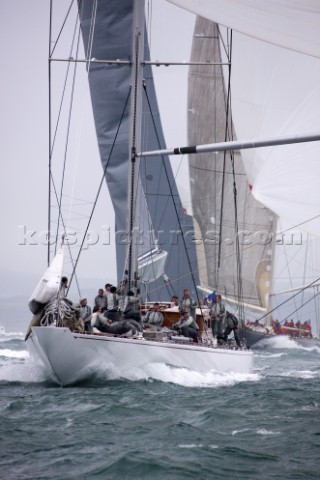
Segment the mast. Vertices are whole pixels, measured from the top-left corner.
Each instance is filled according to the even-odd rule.
[[[52,10],[53,6],[52,4],[52,0],[50,0],[50,9],[49,32],[49,36],[48,59],[48,88],[49,92],[48,99],[48,128],[49,132],[48,145],[49,149],[48,162],[49,162],[48,167],[48,234],[47,257],[47,265],[49,268],[50,262],[50,246],[51,224],[51,174],[52,152],[51,125],[51,97],[52,93],[51,84],[51,52],[52,30]]]
[[[134,287],[138,288],[138,254],[137,250],[138,244],[137,230],[138,226],[137,209],[136,207],[137,201],[140,159],[135,154],[140,151],[141,139],[142,98],[143,66],[144,44],[144,0],[134,0],[132,43],[132,81],[130,119],[129,144],[129,155],[130,161],[129,165],[128,194],[128,233],[129,237],[128,256],[128,289]]]
[[[272,297],[274,290],[274,284],[275,266],[276,244],[276,240],[278,220],[278,216],[274,214],[272,229],[272,242],[270,256],[271,254],[271,268],[269,273],[270,275],[270,279],[268,299],[267,308],[267,312],[271,312],[273,307],[272,302]],[[266,325],[271,326],[272,322],[272,314],[268,313],[266,320]]]

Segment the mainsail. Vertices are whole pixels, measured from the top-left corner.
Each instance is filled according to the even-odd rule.
[[[189,157],[192,200],[194,216],[202,241],[198,248],[201,285],[209,290],[216,289],[227,297],[253,306],[266,307],[268,299],[271,268],[271,237],[273,222],[273,214],[253,198],[245,172],[240,152],[235,151],[234,156],[234,172],[232,166],[232,158],[230,153],[204,153]],[[211,142],[221,142],[235,137],[230,110],[228,115],[227,93],[221,65],[194,66],[190,67],[189,80],[188,119],[188,136],[189,144],[203,144]],[[191,59],[194,62],[221,63],[220,43],[221,39],[218,26],[211,22],[198,16],[195,27]],[[240,248],[237,254],[237,241]]]
[[[116,232],[119,236],[127,231],[128,179],[129,152],[128,137],[129,102],[131,75],[130,67],[133,7],[132,0],[98,1],[96,11],[93,3],[89,0],[79,1],[79,12],[84,43],[88,59],[111,60],[119,59],[128,63],[113,65],[90,63],[89,80],[95,122],[102,164],[106,171],[106,177],[115,212]],[[159,161],[144,159],[140,161],[140,179],[155,234],[159,248],[168,251],[165,272],[172,282],[170,293],[179,293],[188,286],[194,292],[194,284],[190,272],[190,265],[197,282],[197,270],[192,219],[184,213],[168,157],[164,157]],[[144,149],[154,149],[164,145],[164,139],[159,117],[151,66],[145,66],[144,76],[145,86],[145,94],[143,100],[142,127],[144,132],[142,145]],[[126,244],[117,242],[117,255],[118,279],[121,280],[125,269],[126,253]],[[162,281],[158,280],[149,290],[151,298],[168,298],[168,292]],[[181,231],[186,232],[188,256],[181,241]],[[145,59],[149,58],[148,46],[145,50]]]

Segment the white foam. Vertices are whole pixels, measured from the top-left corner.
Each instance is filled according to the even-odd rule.
[[[31,361],[23,364],[5,365],[1,366],[0,371],[0,381],[14,382],[33,383],[40,383],[46,381],[48,378],[43,368],[39,365],[31,364]]]
[[[308,411],[318,411],[319,409],[319,404],[316,402],[312,402],[312,404],[311,405],[307,405],[301,408],[301,410]]]
[[[282,432],[267,430],[264,428],[260,429],[258,429],[257,432],[258,434],[263,435],[278,435]]]
[[[0,357],[14,358],[25,359],[29,358],[29,352],[26,350],[21,351],[17,350],[4,349],[0,350]]]
[[[232,433],[232,435],[237,435],[237,434],[245,432],[249,430],[248,428],[243,428],[245,429],[234,430]]]
[[[287,336],[283,336],[279,335],[280,336],[276,336],[268,341],[269,344],[271,348],[282,349],[293,349],[297,348],[298,345],[294,342]]]
[[[307,379],[311,379],[319,377],[320,373],[319,371],[301,370],[302,371],[292,370],[288,370],[279,374],[280,376],[298,378]]]
[[[286,355],[286,354],[282,352],[283,353],[278,353],[262,354],[255,355],[258,356],[260,358],[279,358],[285,355]]]
[[[232,386],[242,382],[254,382],[259,381],[261,377],[256,373],[245,374],[243,373],[222,373],[213,370],[209,372],[201,372],[180,368],[170,366],[163,363],[157,363],[149,364],[139,368],[134,368],[123,370],[113,364],[108,364],[104,363],[99,366],[99,371],[89,372],[88,378],[92,377],[93,372],[100,380],[110,380],[123,379],[131,381],[139,381],[143,380],[148,382],[159,381],[166,383],[171,383],[190,388],[194,387],[215,388],[226,386]]]
[[[136,368],[129,371],[123,372],[121,376],[129,380],[155,380],[167,383],[172,383],[186,387],[204,387],[215,388],[223,386],[232,386],[242,382],[257,381],[261,378],[257,374],[229,373],[221,373],[213,370],[209,372],[199,372],[181,368],[171,367],[165,364],[159,363],[154,363],[138,369]]]
[[[294,340],[291,342],[295,344],[295,346],[294,348],[308,352],[315,352],[320,353],[320,347],[315,345],[306,346],[298,345]]]
[[[263,340],[260,344],[260,341],[257,345],[257,347],[263,347],[267,346],[271,348],[278,349],[296,349],[308,351],[318,351],[320,354],[320,346],[314,345],[305,345],[303,346],[298,344],[295,339],[285,335],[278,335],[280,336],[275,336],[271,339]]]
[[[204,446],[201,444],[178,444],[178,448],[183,448],[187,449],[196,448],[201,448]]]

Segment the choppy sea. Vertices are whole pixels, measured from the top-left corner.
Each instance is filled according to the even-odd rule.
[[[142,369],[129,371],[122,377],[102,371],[83,383],[67,388],[58,387],[48,379],[40,366],[31,363],[23,338],[24,333],[8,333],[0,337],[0,473],[0,478],[16,480],[21,479],[220,479],[320,479],[320,350],[303,348],[284,338],[254,352],[254,371],[250,374],[222,374],[214,371],[204,374],[182,369],[172,369],[163,364],[149,365]]]

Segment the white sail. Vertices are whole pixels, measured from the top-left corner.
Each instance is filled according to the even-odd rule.
[[[225,0],[202,0],[196,3],[189,0],[171,0],[176,5],[235,30],[233,37],[232,70],[231,86],[232,92],[232,113],[236,134],[238,139],[265,138],[309,133],[320,130],[320,27],[320,3],[315,0],[292,1],[288,0],[263,2],[255,0],[240,0],[236,2]],[[320,147],[319,142],[311,142],[307,144],[244,151],[242,156],[254,197],[293,226],[297,226],[314,235],[319,235],[320,229],[318,182],[320,177]]]
[[[165,265],[168,253],[167,251],[162,251],[156,248],[150,251],[146,254],[138,257],[138,272],[142,282],[151,282],[159,278],[164,275],[165,271]]]
[[[63,268],[64,262],[64,246],[62,245],[58,250],[54,258],[37,285],[28,302],[29,308],[33,314],[36,314],[42,306],[48,302],[58,294],[60,288]]]
[[[238,34],[233,35],[232,74],[231,82],[232,94],[232,112],[237,138],[261,138],[320,131],[320,60],[290,51]],[[292,225],[319,236],[320,228],[320,197],[318,188],[320,175],[320,141],[307,143],[241,151],[244,164],[254,197]]]
[[[252,0],[168,0],[170,2],[189,11],[246,35],[292,50],[320,58],[320,4],[318,0],[274,0],[270,1]]]

